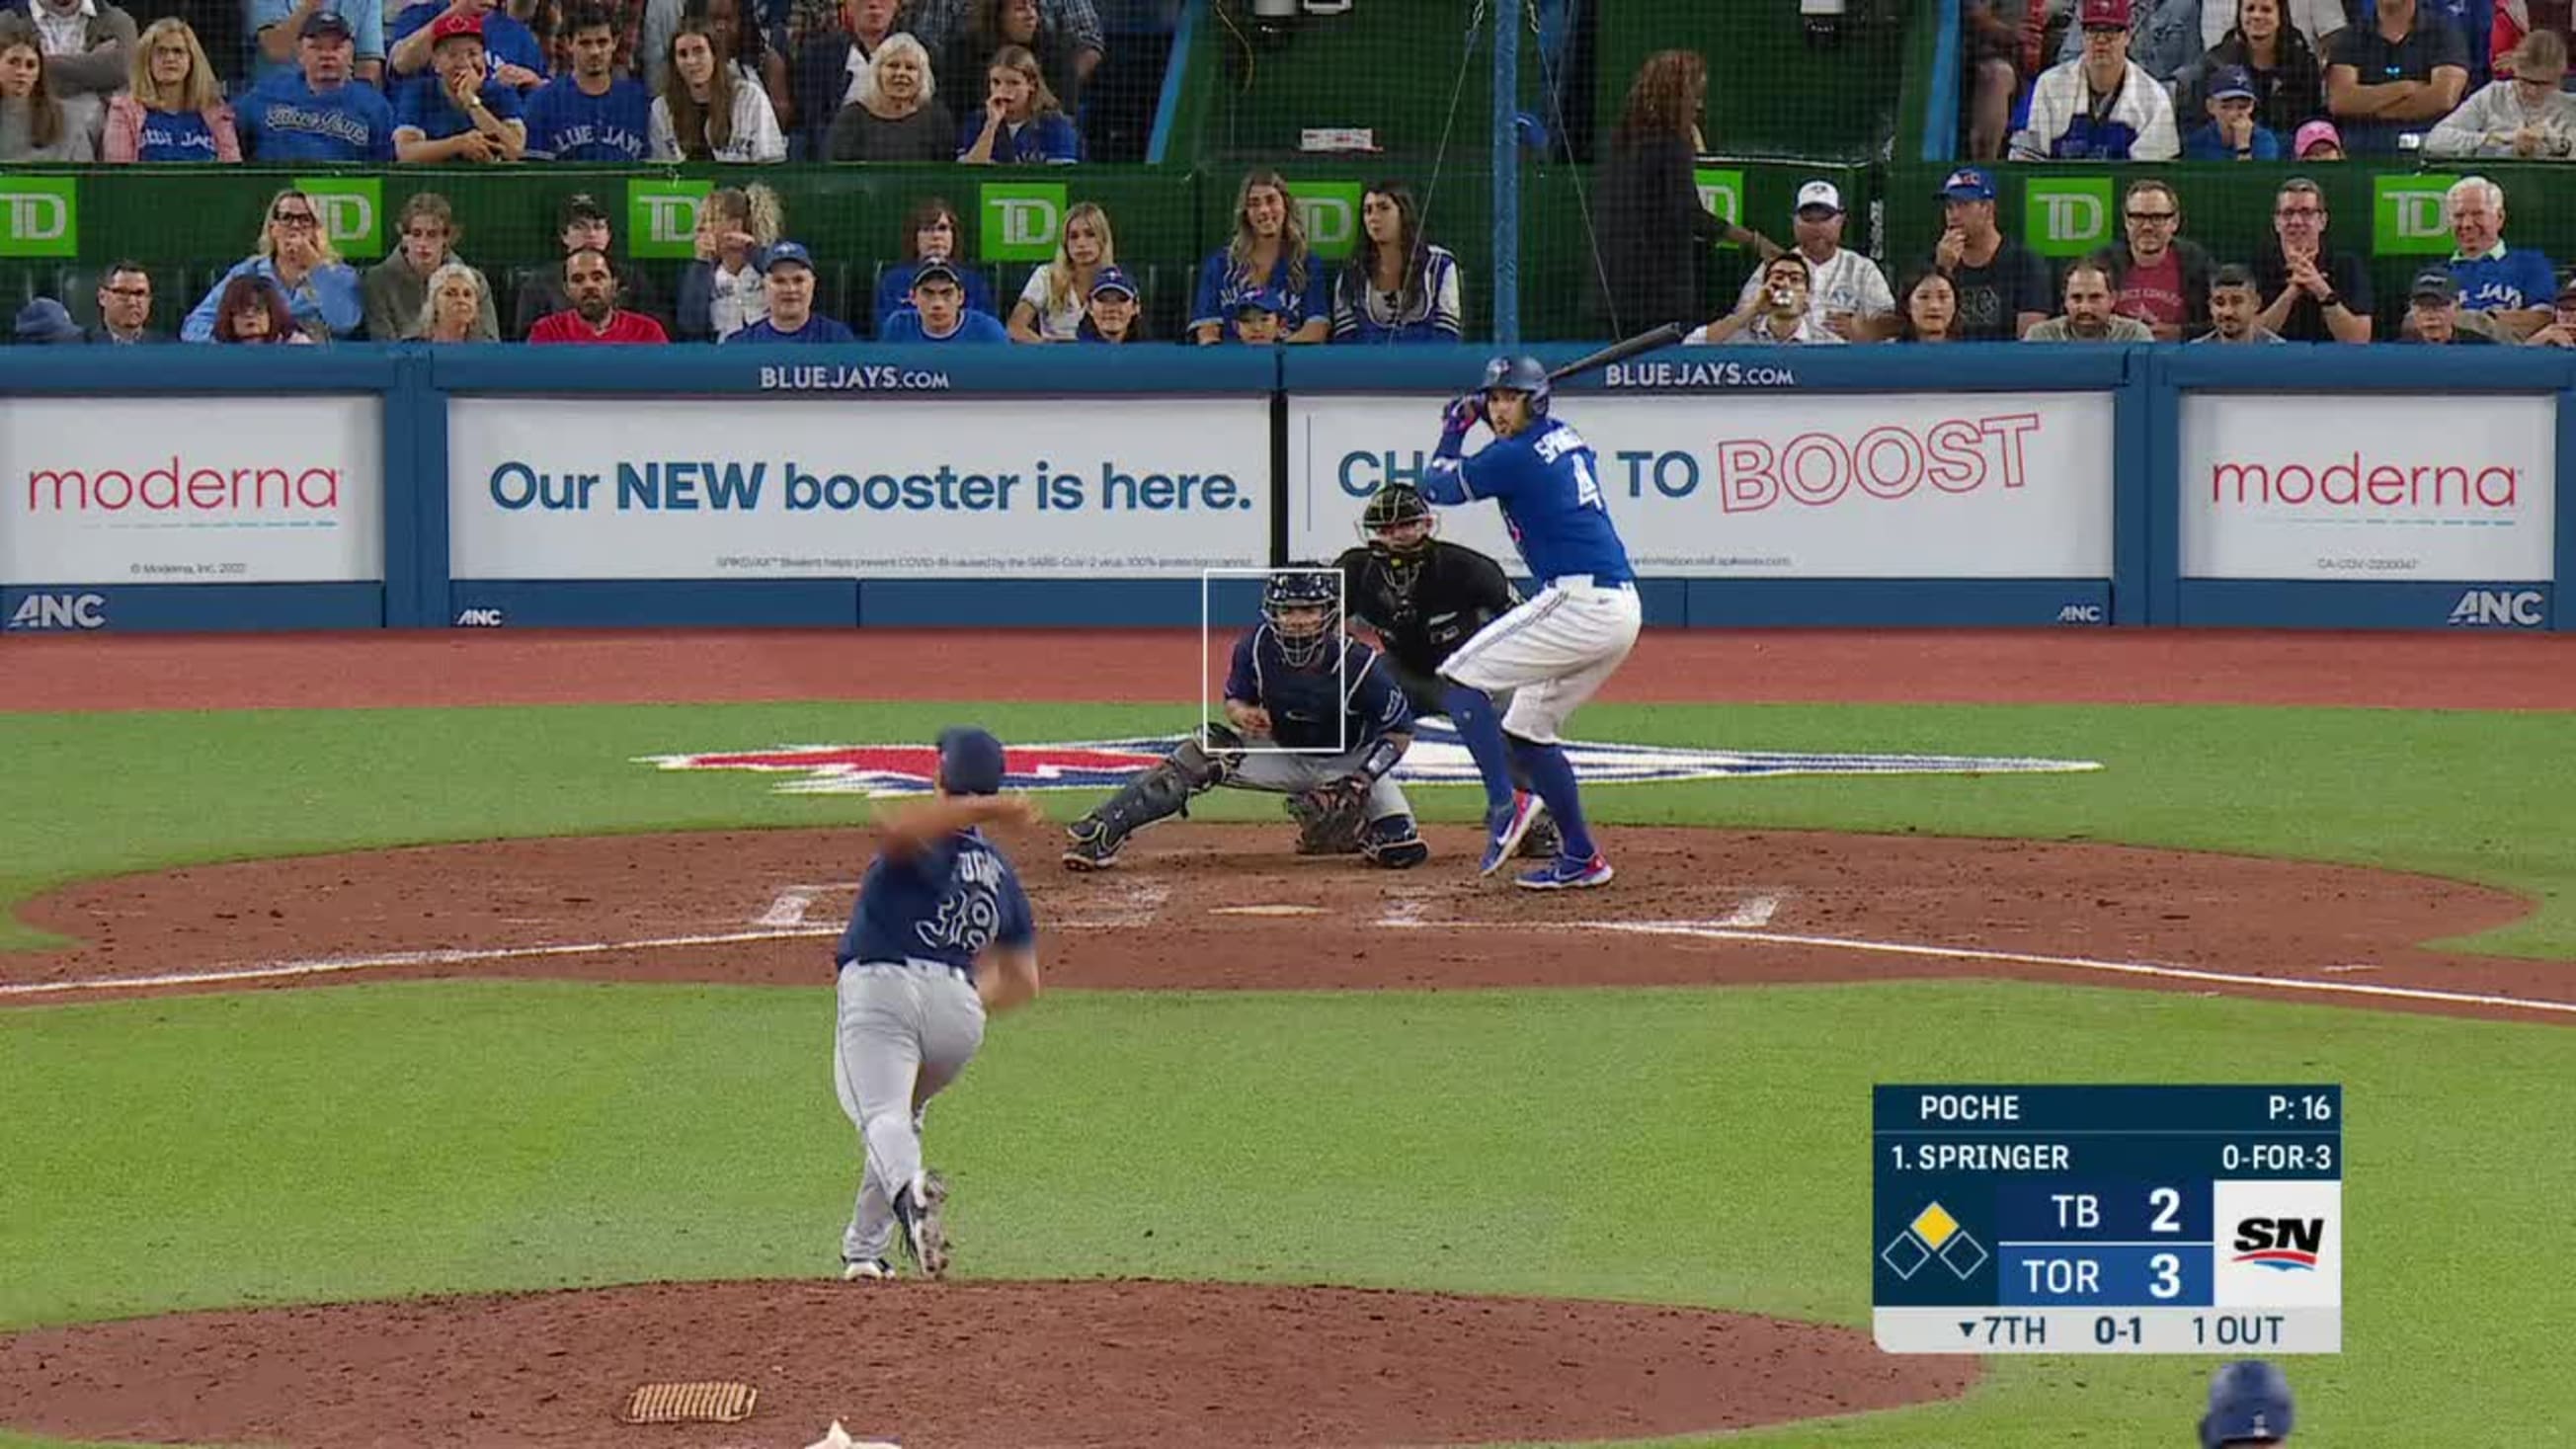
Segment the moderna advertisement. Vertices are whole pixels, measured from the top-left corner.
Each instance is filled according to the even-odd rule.
[[[1268,401],[1264,398],[1155,399],[1148,408],[1062,399],[871,402],[804,398],[754,400],[458,397],[450,404],[450,568],[457,579],[651,579],[1064,576],[1196,577],[1202,569],[1267,564],[1271,496]]]
[[[18,582],[111,584],[325,582],[372,581],[382,578],[382,404],[375,398],[21,397],[0,399],[0,579]]]
[[[1558,397],[1556,407],[1598,454],[1601,489],[1637,570],[1648,577],[2109,579],[2113,560],[2113,403],[2109,393],[1981,393],[1950,396],[1775,394],[1755,396]],[[1359,539],[1355,522],[1368,495],[1384,482],[1419,480],[1439,436],[1440,398],[1293,397],[1288,419],[1291,554],[1325,559]],[[1495,506],[1443,509],[1442,534],[1517,566],[1517,556]],[[1469,436],[1470,451],[1491,440],[1481,428]]]
[[[2186,578],[2490,582],[2552,580],[2557,404],[2552,395],[2364,396],[2186,393],[2180,405],[2180,564]]]

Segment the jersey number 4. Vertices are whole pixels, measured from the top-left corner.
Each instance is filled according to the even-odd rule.
[[[1572,463],[1577,485],[1577,500],[1579,505],[1599,510],[1605,507],[1589,453],[1578,452],[1573,455]]]

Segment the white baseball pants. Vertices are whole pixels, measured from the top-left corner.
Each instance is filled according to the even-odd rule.
[[[1488,693],[1513,692],[1502,722],[1508,734],[1540,744],[1560,743],[1560,731],[1577,708],[1594,695],[1634,647],[1641,625],[1641,604],[1633,585],[1596,586],[1587,575],[1552,579],[1530,599],[1486,626],[1455,651],[1439,670],[1443,679]]]

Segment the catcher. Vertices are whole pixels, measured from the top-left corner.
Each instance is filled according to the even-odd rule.
[[[1359,522],[1367,546],[1345,550],[1335,562],[1345,577],[1345,597],[1354,619],[1378,634],[1384,667],[1391,670],[1416,716],[1447,716],[1446,682],[1438,677],[1438,667],[1468,639],[1522,602],[1501,566],[1470,547],[1436,538],[1437,515],[1416,488],[1392,482],[1371,495]],[[1523,837],[1516,853],[1525,858],[1554,859],[1560,842],[1553,820],[1542,815]],[[1509,766],[1513,785],[1524,793],[1532,788],[1516,755]],[[1509,706],[1508,693],[1494,702],[1498,713]]]
[[[1381,655],[1346,634],[1341,616],[1339,583],[1331,567],[1307,562],[1273,574],[1264,589],[1261,623],[1236,642],[1225,692],[1226,725],[1213,723],[1069,827],[1065,866],[1082,872],[1108,868],[1132,832],[1185,811],[1191,797],[1219,786],[1286,794],[1301,828],[1300,854],[1357,853],[1379,867],[1404,870],[1429,857],[1406,798],[1389,774],[1411,745],[1412,708]]]

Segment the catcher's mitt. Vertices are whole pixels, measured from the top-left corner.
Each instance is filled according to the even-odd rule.
[[[1299,855],[1335,855],[1359,853],[1360,834],[1365,825],[1369,785],[1356,777],[1333,781],[1288,798],[1285,807],[1301,828],[1297,849]]]

